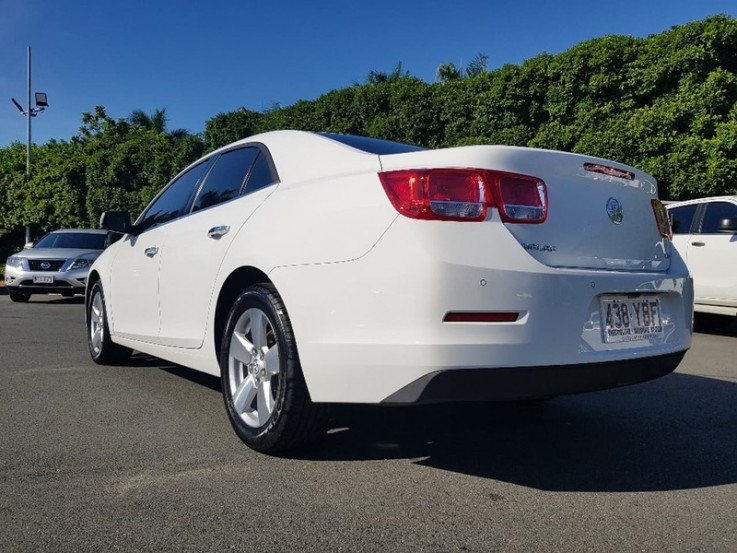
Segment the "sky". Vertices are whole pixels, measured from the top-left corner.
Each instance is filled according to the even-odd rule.
[[[365,81],[370,70],[391,72],[398,63],[416,77],[433,83],[437,67],[443,63],[466,64],[479,53],[487,55],[490,70],[508,63],[518,64],[543,52],[558,54],[585,40],[613,34],[644,37],[719,13],[737,17],[737,0],[567,0],[549,1],[445,0],[299,1],[207,0],[0,0],[0,147],[26,139],[26,120],[10,100],[15,97],[25,107],[27,83],[27,47],[32,48],[32,92],[47,92],[49,108],[32,120],[32,140],[39,145],[52,139],[68,140],[78,132],[82,114],[101,104],[112,118],[127,117],[132,111],[166,109],[169,129],[183,128],[193,133],[203,132],[207,120],[219,113],[245,109],[260,111],[318,97],[324,93]]]

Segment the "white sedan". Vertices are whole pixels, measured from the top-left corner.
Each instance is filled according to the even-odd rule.
[[[224,147],[189,166],[161,191],[133,224],[126,212],[104,212],[100,226],[125,235],[98,258],[90,273],[86,296],[89,349],[95,362],[115,365],[136,350],[221,377],[226,409],[236,433],[249,446],[264,453],[292,448],[320,433],[329,403],[412,404],[447,401],[532,399],[615,387],[656,378],[674,370],[691,344],[693,287],[683,260],[671,249],[669,222],[652,177],[620,163],[568,153],[501,146],[473,146],[434,150],[355,136],[279,130],[255,136]]]

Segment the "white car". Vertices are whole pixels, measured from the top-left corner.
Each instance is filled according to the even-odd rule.
[[[687,264],[694,280],[695,310],[699,312],[737,316],[737,195],[696,199],[683,202],[670,203],[667,207],[672,222],[673,232],[673,245]]]
[[[255,136],[224,147],[189,166],[166,186],[132,225],[126,212],[106,212],[100,226],[126,235],[102,254],[91,270],[87,291],[87,321],[90,353],[97,363],[117,363],[136,350],[221,377],[226,409],[235,430],[247,446],[271,453],[298,445],[319,432],[329,403],[410,404],[447,401],[529,399],[622,386],[658,377],[673,371],[692,343],[692,283],[682,259],[671,252],[669,222],[652,177],[622,164],[575,154],[502,146],[474,146],[432,150],[362,137],[280,130]]]

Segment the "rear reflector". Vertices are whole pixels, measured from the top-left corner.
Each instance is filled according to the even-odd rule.
[[[450,312],[445,315],[443,322],[515,322],[518,318],[519,314],[514,312]]]
[[[535,177],[478,169],[458,168],[406,170],[379,173],[380,180],[392,204],[401,214],[413,219],[460,221],[482,221],[486,219],[489,207],[498,207],[502,221],[512,223],[540,223],[546,220],[548,208],[546,184]]]

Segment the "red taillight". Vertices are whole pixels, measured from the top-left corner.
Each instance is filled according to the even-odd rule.
[[[543,223],[547,217],[547,190],[545,184],[542,180],[532,177],[517,175],[497,175],[498,183],[498,194],[499,200],[498,205],[501,216],[505,222],[524,223]]]
[[[656,223],[660,236],[664,238],[671,239],[672,237],[672,230],[667,210],[662,202],[657,199],[653,199],[651,203],[655,217]]]
[[[516,322],[519,316],[519,313],[513,312],[450,312],[445,315],[443,322]]]
[[[395,208],[402,214],[408,217],[417,219],[475,221],[480,221],[486,218],[489,195],[488,184],[481,171],[461,169],[439,169],[435,170],[414,170],[387,172],[378,174],[388,196]]]
[[[498,207],[502,221],[517,223],[541,223],[547,218],[547,190],[544,182],[534,177],[477,169],[454,168],[448,169],[406,170],[380,173],[379,177],[390,200],[396,209],[405,216],[417,219],[463,221],[481,221],[486,219],[488,207]]]

